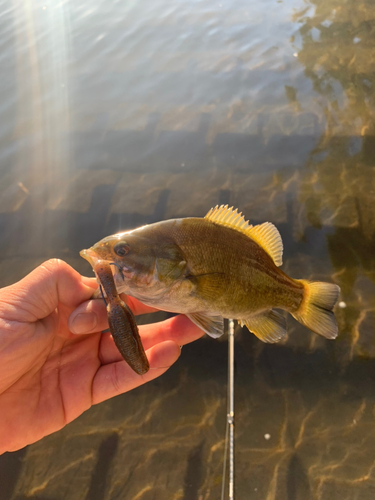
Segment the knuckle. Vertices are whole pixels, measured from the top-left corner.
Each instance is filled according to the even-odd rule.
[[[58,258],[51,258],[40,265],[40,268],[43,269],[49,273],[47,274],[62,276],[60,275],[71,273],[72,269],[66,262]]]
[[[62,267],[62,263],[64,262],[57,258],[51,258],[39,266],[51,273],[53,273],[60,270]]]

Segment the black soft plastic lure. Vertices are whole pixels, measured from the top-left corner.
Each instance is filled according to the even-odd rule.
[[[107,312],[109,327],[116,346],[124,359],[128,364],[137,374],[142,375],[146,373],[149,369],[149,363],[143,347],[134,315],[129,308],[120,298],[117,292],[114,281],[110,264],[102,261],[95,265],[94,270],[105,292],[106,296]]]

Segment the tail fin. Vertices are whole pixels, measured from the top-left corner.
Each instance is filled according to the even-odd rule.
[[[311,282],[304,280],[295,280],[300,282],[304,288],[304,296],[301,305],[297,311],[291,313],[296,320],[307,327],[314,332],[328,339],[333,339],[337,337],[338,332],[338,328],[336,320],[332,310],[337,300],[340,290],[337,285],[323,282]]]

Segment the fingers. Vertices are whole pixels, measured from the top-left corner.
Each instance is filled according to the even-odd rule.
[[[180,315],[157,323],[139,326],[139,330],[145,351],[166,341],[172,341],[180,346],[187,344],[196,340],[203,336],[204,332],[201,330],[185,316]],[[122,360],[122,357],[114,343],[113,339],[109,332],[102,335],[99,354],[102,364],[107,364]]]
[[[204,332],[194,324],[185,316],[180,315],[164,321],[147,325],[140,326],[139,330],[145,350],[149,349],[165,341],[172,341],[181,346],[194,341],[203,336]],[[71,332],[77,334],[88,334],[102,331],[108,329],[107,311],[102,299],[86,301],[82,304],[71,314],[68,322],[68,326]],[[112,336],[108,333],[103,333],[101,338],[100,351],[99,356],[103,365],[121,361],[122,357],[114,343]],[[135,314],[139,314],[152,311],[153,309],[129,297],[125,297],[126,301]]]
[[[68,327],[71,332],[75,334],[87,334],[102,331],[108,328],[107,312],[103,300],[101,299],[87,301],[79,305],[70,315],[68,321]]]
[[[52,259],[39,266],[19,282],[2,290],[5,295],[7,301],[15,305],[15,319],[19,321],[33,321],[44,318],[54,311],[59,303],[69,307],[74,307],[91,297],[93,289],[91,285],[85,284],[82,280],[81,275],[65,262],[58,259]]]
[[[102,331],[108,328],[107,311],[104,303],[102,299],[94,299],[80,304],[75,311],[73,311],[69,318],[68,326],[71,332],[77,334],[87,334]],[[122,294],[121,297],[130,308],[134,315],[139,315],[157,311],[158,310],[146,305],[131,297]]]
[[[138,315],[150,313],[158,311],[159,309],[149,306],[146,305],[134,298],[130,296],[123,294],[119,295],[123,301],[127,304],[132,311],[134,315]]]
[[[175,342],[180,346],[182,346],[192,342],[202,337],[204,333],[198,326],[193,323],[185,315],[179,315],[157,323],[139,326],[139,330],[145,350],[161,342],[171,340]]]
[[[87,286],[91,287],[94,291],[98,288],[98,284],[95,277],[91,277],[81,276],[81,279],[83,283]]]
[[[123,360],[104,365],[98,370],[93,381],[92,392],[92,404],[96,404],[120,394],[131,390],[159,376],[167,370],[180,356],[180,348],[175,342],[167,341],[153,347],[146,352],[150,365],[150,369],[146,374],[141,376],[136,374]]]

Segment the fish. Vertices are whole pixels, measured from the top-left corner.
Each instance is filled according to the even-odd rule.
[[[93,269],[106,295],[107,314],[110,331],[114,340],[115,344],[123,358],[128,364],[137,374],[141,375],[146,374],[150,367],[148,360],[143,347],[134,315],[130,309],[121,299],[118,294],[113,277],[112,269],[109,263],[104,261],[99,261],[94,265]]]
[[[270,222],[252,226],[238,210],[223,204],[211,209],[204,218],[192,217],[165,220],[105,237],[90,248],[81,251],[80,255],[92,265],[101,260],[114,264],[114,279],[118,292],[132,296],[145,304],[165,311],[184,314],[210,336],[217,338],[224,333],[224,318],[234,319],[264,342],[273,343],[280,341],[286,334],[286,319],[280,310],[289,313],[299,322],[312,331],[328,339],[335,339],[338,334],[338,327],[333,311],[340,289],[336,284],[302,279],[293,279],[281,270],[283,249],[282,239],[276,227]]]

